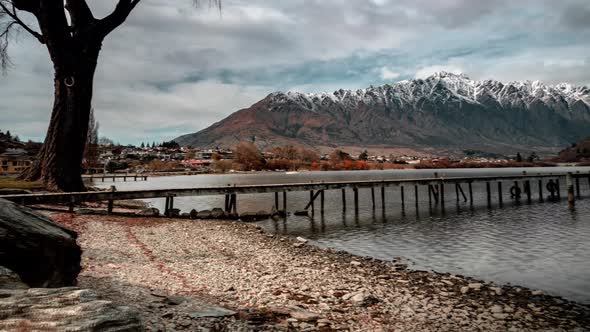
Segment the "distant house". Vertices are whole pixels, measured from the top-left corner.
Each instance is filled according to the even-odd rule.
[[[181,162],[183,166],[190,168],[195,169],[205,168],[211,165],[212,161],[213,160],[194,159],[190,159],[192,160],[185,160]]]
[[[0,172],[5,173],[19,173],[21,172],[31,165],[32,161],[31,157],[27,155],[26,151],[22,149],[9,149],[0,155]]]

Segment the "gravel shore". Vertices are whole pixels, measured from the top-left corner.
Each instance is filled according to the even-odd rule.
[[[590,324],[590,308],[528,289],[494,285],[460,276],[409,270],[401,263],[380,261],[315,247],[303,239],[295,239],[268,234],[255,225],[228,221],[193,221],[50,213],[53,219],[80,232],[79,242],[83,249],[83,271],[79,277],[79,286],[92,289],[113,302],[139,307],[147,330],[228,331],[348,330],[353,331],[585,331]]]

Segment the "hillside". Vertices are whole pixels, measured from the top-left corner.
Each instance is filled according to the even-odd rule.
[[[537,81],[513,82],[506,84],[493,80],[474,81],[465,76],[442,72],[425,79],[412,80],[354,91],[340,90],[333,93],[313,94],[304,94],[293,92],[279,92],[273,93],[250,107],[236,112],[223,120],[199,132],[182,136],[174,140],[183,145],[190,145],[196,147],[231,147],[241,140],[254,140],[261,148],[285,144],[299,144],[314,147],[357,146],[447,150],[460,151],[471,149],[489,152],[510,153],[520,151],[556,152],[565,145],[590,135],[590,90],[585,87],[578,87],[568,84],[549,86]]]
[[[590,160],[590,136],[584,139],[559,152],[559,158],[561,161],[570,162],[579,161]]]

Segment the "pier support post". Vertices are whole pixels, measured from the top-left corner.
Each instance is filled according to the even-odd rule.
[[[227,213],[231,212],[230,211],[230,196],[229,194],[225,194],[225,198],[224,211]]]
[[[342,199],[342,205],[343,211],[346,211],[346,189],[344,188],[341,189]]]
[[[492,204],[491,193],[491,186],[490,182],[486,182],[486,188],[487,200],[487,204],[488,208],[490,208]]]
[[[428,184],[428,193],[429,205],[431,208],[432,204],[432,185]]]
[[[573,176],[571,172],[568,172],[567,176],[566,177],[566,185],[568,197],[568,206],[571,208],[575,207],[575,203],[574,186]]]
[[[556,191],[557,199],[560,200],[561,198],[560,186],[560,182],[559,179],[556,179],[555,184],[556,182]]]
[[[575,181],[576,191],[577,198],[581,198],[581,194],[580,183],[579,177],[575,177]]]
[[[320,199],[321,213],[323,216],[324,212],[325,200],[324,190],[321,190]]]
[[[383,186],[381,186],[381,202],[382,210],[385,210],[385,187]]]
[[[276,192],[274,194],[275,206],[274,204],[275,210],[279,210],[279,194],[280,193]]]
[[[315,206],[314,202],[315,198],[314,196],[314,192],[312,189],[310,192],[310,201],[312,213],[312,217],[315,213]]]
[[[470,181],[468,184],[469,195],[470,205],[472,206],[474,205],[473,194],[472,182]]]
[[[456,203],[459,204],[459,184],[457,183],[455,183],[456,200]]]
[[[419,189],[418,185],[415,185],[414,187],[415,199],[415,203],[416,211],[418,214],[419,208],[419,192],[418,194]]]
[[[405,209],[405,191],[404,186],[401,186],[401,199],[402,209],[402,213]]]
[[[499,206],[502,207],[503,205],[503,193],[502,182],[500,181],[498,181],[498,192]]]
[[[358,188],[354,187],[356,188],[353,188],[354,198],[354,204],[355,214],[358,214],[359,212],[359,205],[358,192]]]
[[[376,206],[375,197],[375,191],[374,187],[371,187],[371,195],[372,203],[372,207],[374,210]]]
[[[441,207],[444,211],[445,203],[445,191],[444,182],[441,182],[439,185],[439,191],[441,206]]]
[[[232,197],[232,209],[231,209],[233,214],[237,215],[237,194],[233,194]]]
[[[283,193],[283,211],[285,212],[285,216],[287,212],[287,193],[285,190]]]
[[[539,198],[540,202],[542,202],[544,201],[543,192],[543,183],[542,179],[539,179],[538,182]]]
[[[527,196],[527,203],[530,204],[532,203],[532,192],[530,182],[528,179],[524,184],[524,189]]]

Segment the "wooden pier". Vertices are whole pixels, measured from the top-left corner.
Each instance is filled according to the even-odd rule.
[[[88,179],[91,181],[95,181],[101,180],[101,182],[105,182],[105,180],[112,180],[112,182],[116,182],[116,179],[123,179],[124,182],[127,182],[127,180],[142,181],[148,181],[148,175],[140,174],[91,174],[89,175],[83,175],[83,179]]]
[[[454,186],[455,192],[454,201],[474,204],[473,183],[484,183],[487,206],[491,208],[493,201],[492,184],[497,182],[497,203],[502,206],[505,195],[515,201],[525,200],[531,204],[533,197],[533,181],[537,181],[538,197],[541,202],[547,199],[557,200],[561,198],[560,181],[565,179],[568,205],[574,207],[576,198],[582,197],[581,180],[586,180],[590,188],[590,173],[569,173],[565,174],[551,174],[469,177],[442,177],[372,181],[350,181],[249,185],[242,185],[171,189],[120,191],[106,191],[13,195],[5,195],[0,197],[23,205],[52,204],[68,204],[72,212],[75,205],[85,202],[108,202],[108,213],[112,212],[114,201],[120,200],[166,198],[166,212],[174,208],[174,198],[219,195],[225,195],[225,212],[230,213],[237,213],[237,194],[248,194],[274,193],[274,206],[279,211],[280,198],[282,192],[282,208],[286,213],[288,192],[309,192],[309,200],[305,208],[315,215],[316,203],[319,197],[320,214],[325,211],[325,191],[340,191],[342,198],[342,209],[347,210],[347,189],[352,190],[354,212],[359,214],[359,190],[369,190],[373,209],[377,206],[375,190],[380,189],[381,208],[385,208],[387,199],[385,189],[391,187],[400,187],[400,198],[390,198],[400,202],[402,210],[406,210],[406,188],[413,189],[414,201],[417,209],[419,202],[419,188],[427,187],[429,204],[437,204],[444,210],[446,201],[445,194],[445,186]],[[513,184],[509,189],[502,186],[507,182]],[[548,193],[545,197],[544,190]]]

